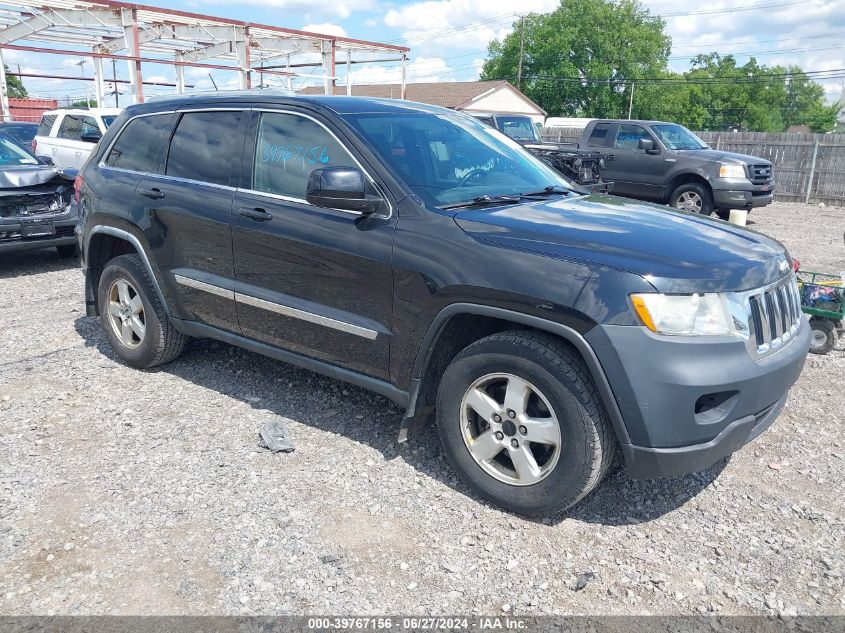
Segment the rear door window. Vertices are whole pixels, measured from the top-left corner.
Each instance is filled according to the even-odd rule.
[[[176,118],[174,113],[139,117],[129,122],[120,134],[107,155],[104,162],[108,166],[145,173],[159,173],[163,147],[164,147]]]
[[[221,185],[230,185],[230,175],[235,172],[234,166],[239,165],[243,146],[243,137],[240,131],[240,125],[243,115],[241,111],[208,111],[186,113],[182,115],[170,144],[165,174],[170,176]]]
[[[57,115],[43,115],[37,131],[37,136],[49,136],[51,130],[57,118]]]
[[[594,127],[587,144],[590,146],[604,146],[605,144],[610,127],[610,123],[599,123]]]
[[[294,114],[272,113],[262,113],[258,130],[252,189],[305,201],[308,178],[313,170],[323,167],[358,167],[348,151],[323,127],[313,120]]]

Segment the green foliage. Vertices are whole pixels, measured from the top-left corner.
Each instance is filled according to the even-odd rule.
[[[10,75],[10,71],[8,66],[4,66],[7,74],[6,76],[8,91],[8,96],[12,98],[26,98],[28,95],[27,91],[19,77]]]
[[[552,13],[525,16],[522,90],[552,116],[615,118],[627,116],[632,82],[634,86],[632,118],[675,121],[695,130],[718,130],[735,124],[754,131],[781,132],[794,125],[807,125],[814,133],[834,130],[838,106],[826,104],[823,87],[796,67],[762,66],[753,58],[739,67],[734,57],[712,53],[695,56],[687,72],[677,73],[667,67],[672,40],[664,33],[664,21],[654,16],[636,0],[566,0]],[[521,31],[517,21],[512,32],[501,41],[491,41],[481,79],[507,79],[517,85]]]
[[[555,11],[545,14],[531,14],[525,17],[525,37],[523,75],[528,78],[522,83],[522,90],[553,116],[618,116],[627,111],[627,92],[624,84],[629,77],[654,76],[665,68],[672,40],[663,32],[664,22],[634,0],[565,0]],[[520,25],[517,21],[513,32],[501,41],[491,42],[481,79],[507,78],[516,83],[520,44]],[[608,80],[604,83],[581,83],[579,77]],[[564,82],[543,79],[543,77],[567,77],[576,79]]]
[[[96,99],[90,99],[86,100],[79,100],[71,103],[70,106],[72,108],[92,108],[97,107]]]

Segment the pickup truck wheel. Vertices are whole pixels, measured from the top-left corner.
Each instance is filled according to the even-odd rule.
[[[712,197],[709,190],[703,185],[696,183],[687,183],[681,185],[674,190],[670,198],[670,206],[685,211],[709,216],[713,211],[713,204]]]
[[[103,327],[112,349],[128,364],[141,369],[169,362],[178,356],[184,348],[186,338],[172,326],[166,315],[146,269],[137,255],[122,255],[111,260],[106,266],[100,278],[98,289],[98,303]]]
[[[530,331],[508,331],[487,337],[467,347],[449,365],[442,378],[437,399],[438,430],[445,451],[452,465],[469,485],[484,497],[510,510],[527,515],[550,515],[572,506],[593,490],[607,473],[616,452],[616,443],[607,414],[589,374],[581,359],[562,343],[550,336]]]

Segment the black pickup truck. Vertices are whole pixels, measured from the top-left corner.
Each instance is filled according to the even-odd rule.
[[[550,514],[576,503],[600,483],[620,452],[633,478],[668,476],[705,469],[758,436],[776,419],[805,361],[811,329],[801,314],[795,274],[783,245],[756,232],[670,208],[575,190],[556,171],[502,135],[458,112],[404,101],[333,96],[297,97],[262,90],[163,99],[128,107],[109,128],[74,184],[81,215],[87,315],[99,315],[110,346],[126,363],[142,369],[177,359],[188,337],[211,337],[371,389],[406,409],[402,435],[435,417],[444,450],[457,472],[481,495],[522,514]]]
[[[590,122],[582,133],[578,146],[582,150],[600,153],[604,159],[603,179],[613,182],[613,194],[663,203],[681,209],[705,215],[715,213],[722,219],[728,219],[730,209],[750,209],[767,205],[773,201],[774,181],[772,164],[768,160],[711,148],[688,129],[675,123],[633,120],[596,120]]]

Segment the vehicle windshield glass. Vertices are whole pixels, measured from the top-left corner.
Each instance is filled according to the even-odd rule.
[[[535,141],[539,140],[536,129],[532,120],[528,117],[517,117],[497,116],[496,119],[498,129],[509,137],[515,140],[522,140]]]
[[[116,118],[116,115],[103,115],[101,118],[106,128],[110,127],[110,126]]]
[[[417,195],[427,203],[436,206],[466,202],[485,196],[511,196],[522,193],[539,191],[549,187],[571,189],[571,185],[556,171],[523,149],[520,145],[497,130],[464,115],[416,112],[412,113],[384,113],[350,114],[345,117]]]
[[[25,165],[32,165],[39,164],[37,160],[23,148],[5,135],[0,138],[0,166]]]
[[[659,124],[651,126],[652,130],[656,133],[662,142],[668,149],[675,150],[685,150],[708,149],[707,144],[690,131],[681,125],[673,124]]]

